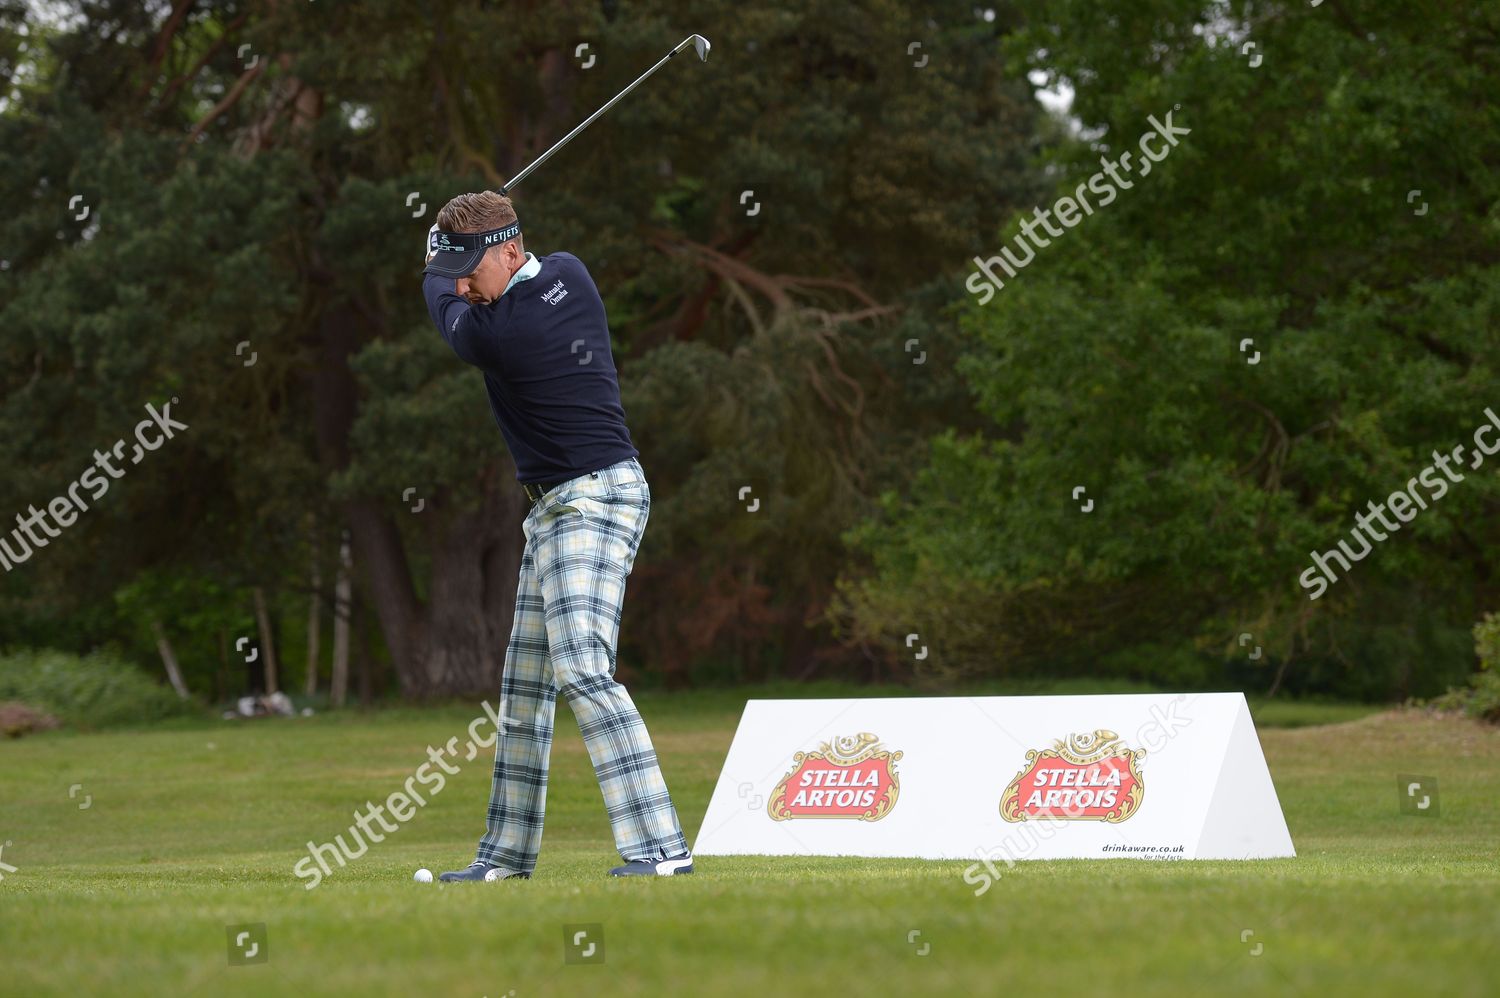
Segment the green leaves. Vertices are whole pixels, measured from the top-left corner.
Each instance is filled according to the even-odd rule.
[[[1494,566],[1493,479],[1468,479],[1383,543],[1315,606],[1295,581],[1312,551],[1332,549],[1371,500],[1381,501],[1428,465],[1433,451],[1468,441],[1494,394],[1496,242],[1488,221],[1496,193],[1494,112],[1465,98],[1476,68],[1462,53],[1486,32],[1472,12],[1444,9],[1420,27],[1374,6],[1351,13],[1379,42],[1351,33],[1347,9],[1264,21],[1256,8],[1231,4],[1222,23],[1199,22],[1201,4],[1047,4],[1007,48],[1075,85],[1074,111],[1100,139],[1063,146],[1049,157],[1065,170],[1046,206],[1148,130],[1147,118],[1179,103],[1178,122],[1192,129],[1168,159],[1037,255],[982,307],[971,300],[961,321],[971,347],[959,364],[1005,447],[936,443],[933,466],[913,483],[906,513],[854,535],[880,566],[845,610],[882,639],[936,612],[924,595],[948,577],[982,578],[996,593],[985,638],[1004,653],[980,660],[982,642],[928,628],[935,655],[982,672],[1142,660],[1127,648],[1217,646],[1251,619],[1273,658],[1310,660],[1305,681],[1333,687],[1352,631],[1367,628],[1359,690],[1434,689],[1469,665],[1452,651]],[[1266,62],[1251,68],[1236,42],[1254,37]],[[989,255],[1020,232],[1014,222],[989,240]],[[900,625],[890,619],[900,592],[914,593]],[[976,485],[962,503],[951,498],[966,476]],[[1203,681],[1220,674],[1202,657]]]

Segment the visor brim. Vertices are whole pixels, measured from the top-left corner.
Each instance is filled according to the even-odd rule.
[[[429,273],[442,277],[456,279],[469,276],[477,269],[486,250],[481,248],[458,252],[448,251],[436,253],[424,268],[423,273]]]

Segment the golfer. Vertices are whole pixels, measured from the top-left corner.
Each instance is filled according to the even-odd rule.
[[[626,425],[602,298],[581,260],[563,251],[539,257],[525,251],[516,214],[508,197],[483,192],[457,196],[441,209],[429,237],[423,289],[432,320],[459,358],[481,370],[493,415],[508,445],[531,505],[522,525],[526,540],[501,687],[501,716],[486,831],[469,868],[440,874],[441,881],[529,878],[535,867],[542,835],[556,696],[562,693],[576,717],[600,786],[622,864],[609,872],[614,876],[686,874],[694,871],[691,857],[645,724],[625,688],[613,679],[623,594],[648,518],[651,494]]]

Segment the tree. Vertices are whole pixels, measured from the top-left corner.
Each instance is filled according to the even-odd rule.
[[[966,295],[964,324],[974,344],[961,365],[992,428],[933,437],[930,461],[904,500],[891,493],[881,515],[850,534],[872,568],[845,576],[835,614],[851,635],[896,652],[910,630],[933,647],[926,669],[963,674],[1109,671],[1167,681],[1246,681],[1374,696],[1435,692],[1472,666],[1464,637],[1479,610],[1495,604],[1496,478],[1473,470],[1316,597],[1304,580],[1312,553],[1333,549],[1370,502],[1383,500],[1456,445],[1469,445],[1494,403],[1500,239],[1494,224],[1500,153],[1492,108],[1471,97],[1496,85],[1500,18],[1486,6],[1424,3],[1421,15],[1379,3],[1330,3],[1318,11],[1287,4],[1157,2],[1028,4],[1028,25],[1010,48],[1043,82],[1070,85],[1083,136],[1047,156],[1060,183],[1043,208],[1137,145],[1170,111],[1186,133],[1166,158],[1037,254],[992,296]],[[1020,215],[991,240],[986,259],[1020,235]],[[1239,634],[1266,648],[1260,665],[1248,662]]]

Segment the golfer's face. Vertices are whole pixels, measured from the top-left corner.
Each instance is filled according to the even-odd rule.
[[[500,296],[516,267],[511,265],[511,257],[520,256],[513,241],[491,249],[483,255],[476,270],[466,277],[457,279],[455,285],[456,292],[474,304],[489,304]]]

